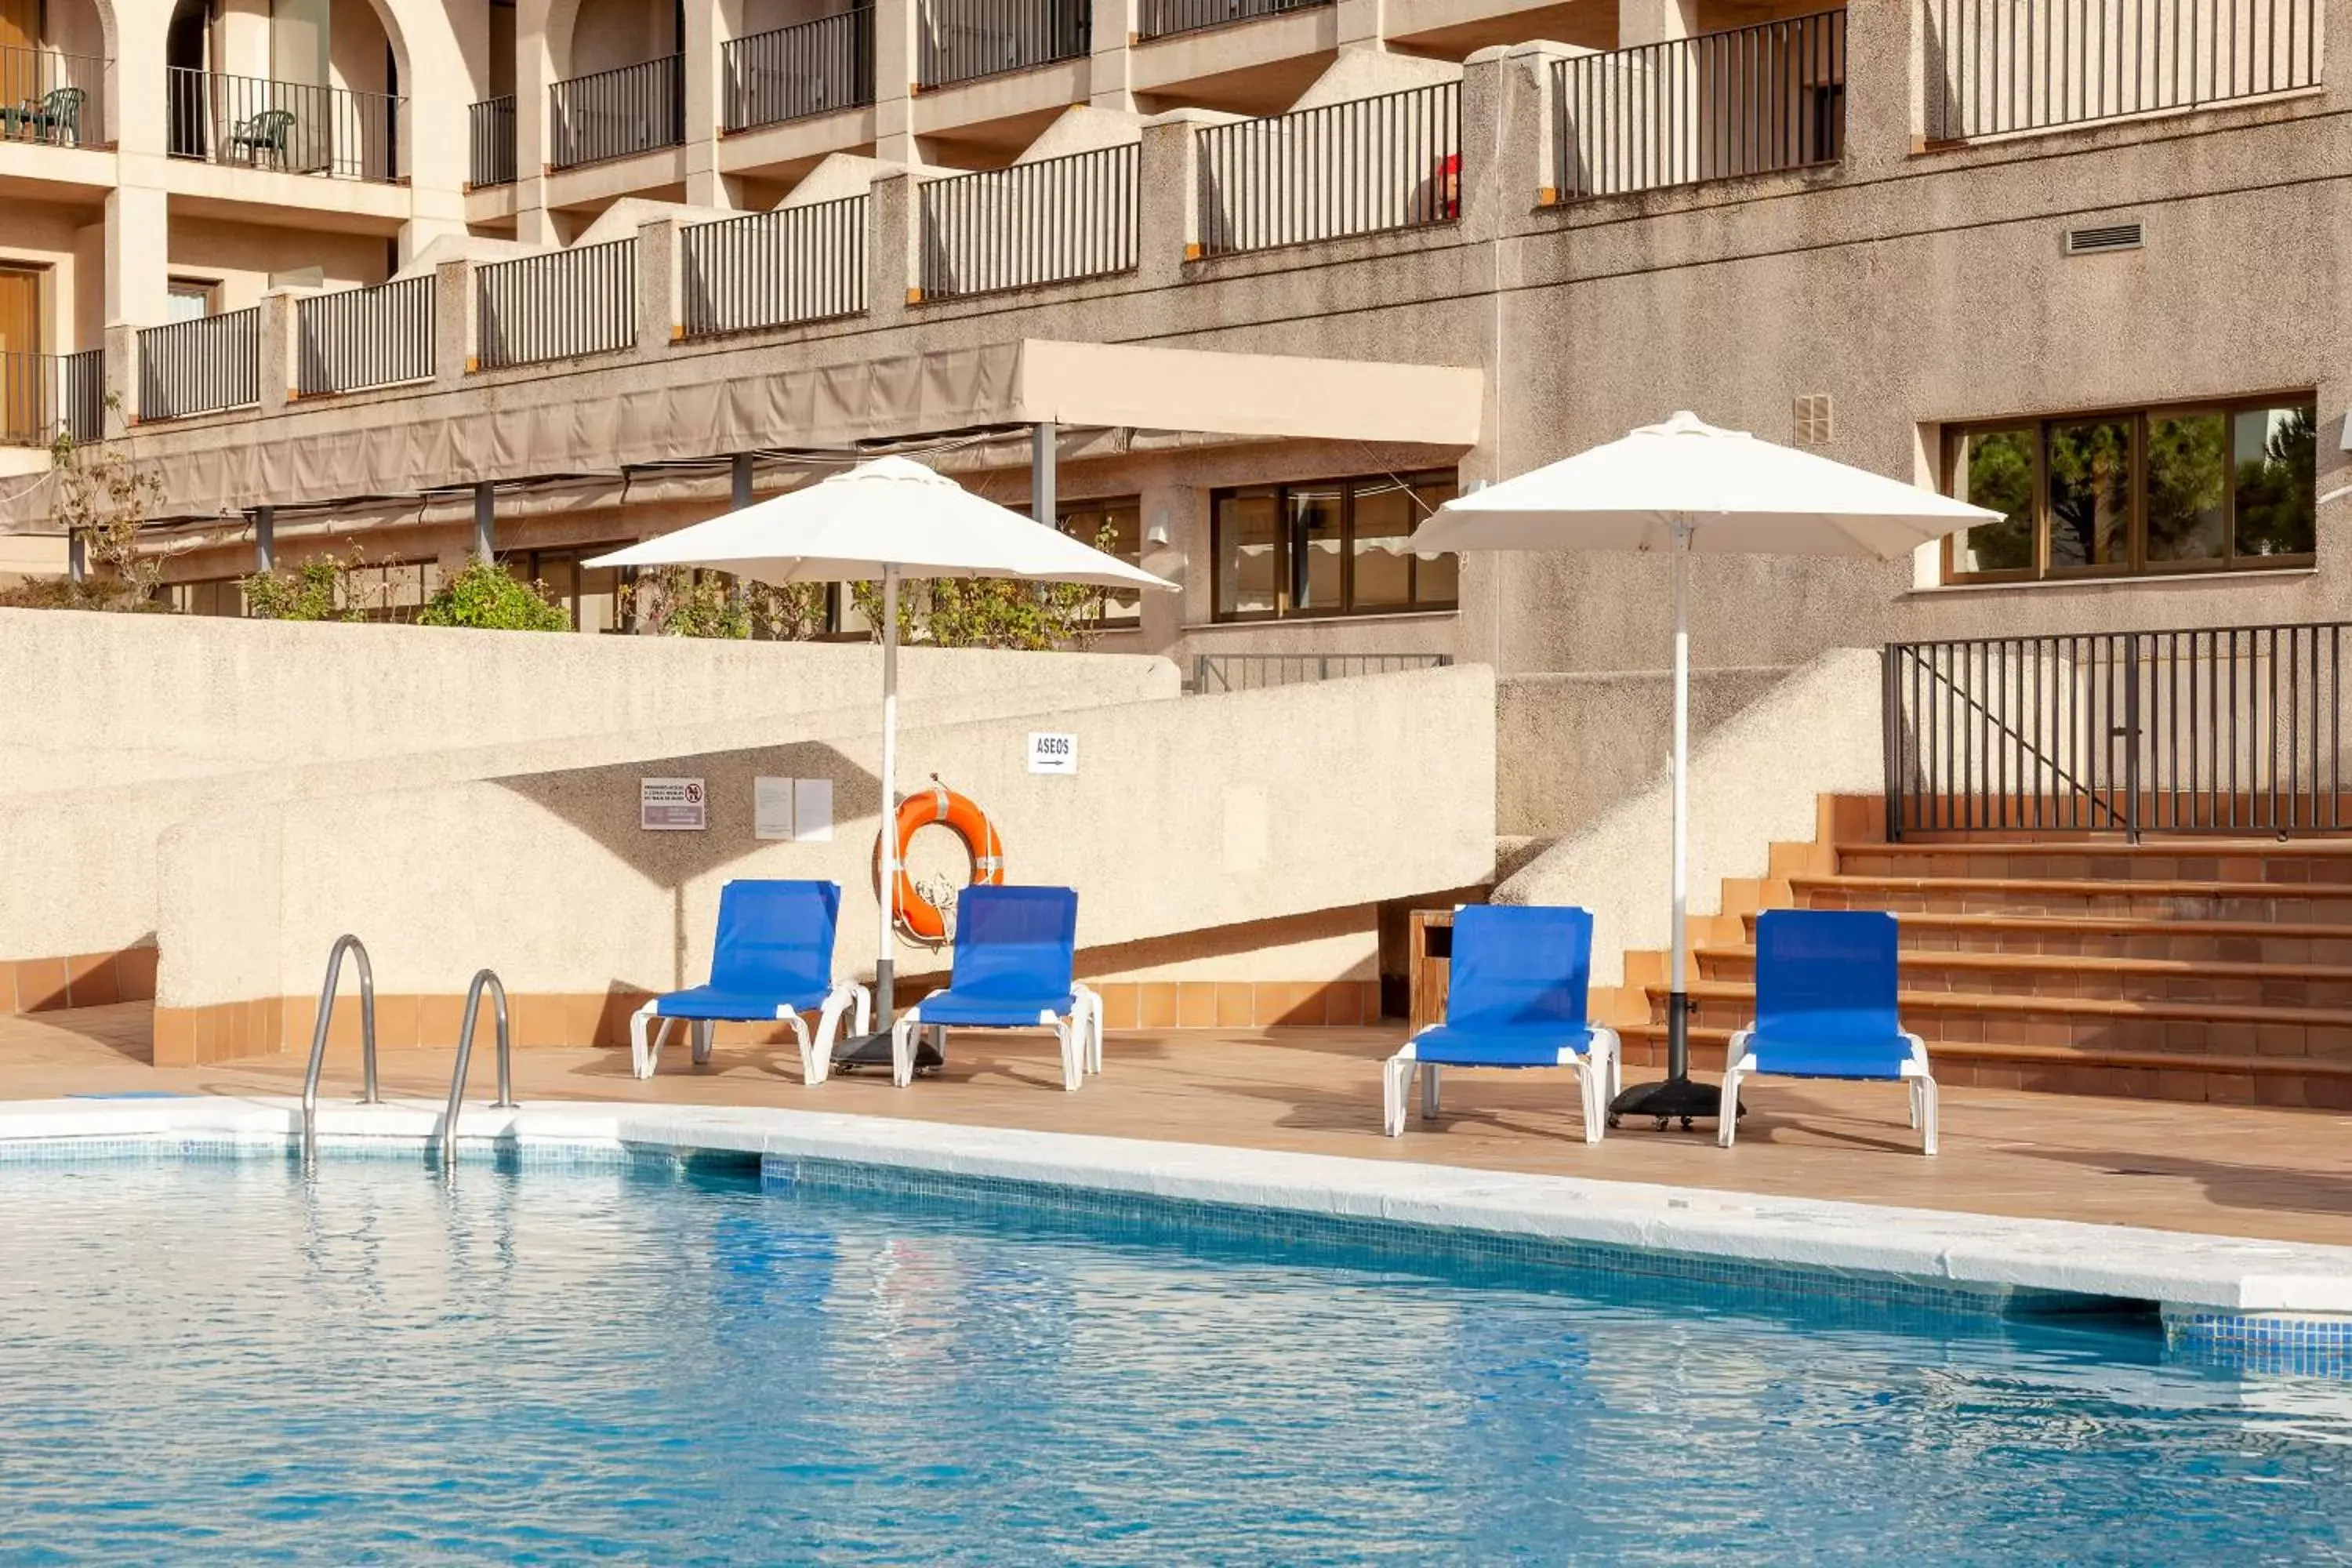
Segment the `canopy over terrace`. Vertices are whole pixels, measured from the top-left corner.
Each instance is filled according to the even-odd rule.
[[[873,447],[928,436],[1042,425],[1206,434],[1247,438],[1336,439],[1473,447],[1478,439],[1484,375],[1476,369],[1027,339],[997,344],[882,356],[831,366],[692,375],[697,367],[746,364],[751,355],[579,367],[390,399],[339,398],[293,405],[259,422],[247,416],[142,427],[121,444],[131,458],[155,460],[166,488],[154,516],[190,519],[236,515],[257,507],[298,508],[701,459],[750,450]],[[49,511],[47,486],[29,486],[0,501],[0,527],[39,531]]]

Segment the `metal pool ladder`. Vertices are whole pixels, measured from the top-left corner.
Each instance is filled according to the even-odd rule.
[[[361,1104],[379,1104],[374,999],[371,962],[364,945],[355,934],[345,933],[337,940],[331,951],[319,1005],[302,1098],[302,1157],[306,1166],[315,1161],[318,1092],[333,1007],[337,1002],[341,965],[346,951],[356,953],[360,980],[364,1086]]]
[[[499,1096],[492,1108],[508,1110],[517,1106],[511,1095],[510,1037],[507,995],[501,981],[491,969],[483,968],[471,980],[465,1002],[462,1026],[440,1140],[441,1162],[445,1172],[453,1171],[456,1160],[456,1135],[468,1069],[481,994],[487,986],[493,993]]]

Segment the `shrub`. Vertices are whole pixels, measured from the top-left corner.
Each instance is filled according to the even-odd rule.
[[[254,618],[303,622],[339,621],[354,622],[365,618],[349,589],[349,569],[332,555],[312,558],[290,573],[259,572],[241,580],[248,615]]]
[[[530,631],[567,631],[572,628],[568,610],[546,598],[543,584],[520,582],[494,562],[477,557],[461,572],[446,579],[417,616],[418,625]]]

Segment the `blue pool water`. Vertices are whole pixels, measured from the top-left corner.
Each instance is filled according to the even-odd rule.
[[[2169,1366],[2146,1323],[1972,1321],[1499,1265],[1402,1268],[1392,1258],[798,1188],[763,1193],[755,1178],[646,1170],[467,1168],[451,1184],[406,1163],[329,1161],[313,1179],[277,1161],[0,1165],[0,1562],[687,1562],[1045,1563],[1817,1561],[2042,1563],[2309,1562],[2352,1555],[2352,1385]]]

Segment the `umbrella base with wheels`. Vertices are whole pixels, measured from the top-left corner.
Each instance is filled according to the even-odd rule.
[[[892,1036],[887,1029],[862,1036],[848,1036],[835,1046],[832,1060],[835,1070],[848,1072],[868,1068],[887,1072],[893,1066]],[[917,1035],[914,1069],[919,1074],[944,1067],[946,1058],[929,1039],[928,1029]]]
[[[1621,1092],[1610,1105],[1606,1123],[1614,1130],[1624,1118],[1653,1117],[1661,1130],[1677,1119],[1686,1129],[1696,1119],[1717,1120],[1722,1112],[1720,1086],[1694,1080],[1686,1076],[1675,1076],[1662,1081],[1633,1086]]]

